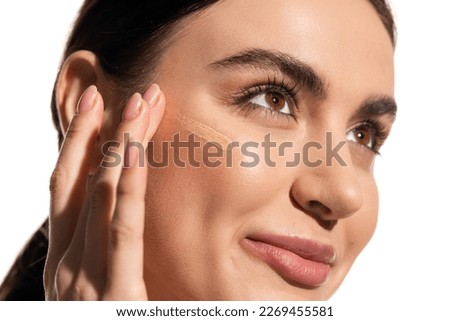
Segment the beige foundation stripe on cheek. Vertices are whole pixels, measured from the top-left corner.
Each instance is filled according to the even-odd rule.
[[[232,142],[231,139],[226,136],[222,133],[213,128],[190,117],[184,114],[177,113],[174,117],[180,124],[182,128],[184,128],[199,138],[208,142],[215,143],[216,146],[224,151],[227,150],[227,146]]]

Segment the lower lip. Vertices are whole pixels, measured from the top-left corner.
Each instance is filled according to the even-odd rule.
[[[325,283],[327,279],[331,269],[330,265],[323,263],[305,259],[290,251],[269,244],[248,239],[244,239],[242,242],[242,246],[254,255],[261,259],[276,271],[279,275],[285,279],[303,286],[314,288],[319,286]]]

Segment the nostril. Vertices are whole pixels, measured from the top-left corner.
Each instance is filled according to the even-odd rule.
[[[331,212],[330,208],[327,207],[327,206],[320,202],[315,200],[312,200],[308,202],[309,210],[317,215],[329,215]]]

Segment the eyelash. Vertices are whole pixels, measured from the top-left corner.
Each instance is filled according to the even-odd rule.
[[[385,126],[381,121],[374,119],[368,119],[361,122],[348,131],[350,132],[357,130],[366,130],[372,133],[374,141],[373,143],[373,147],[369,147],[365,145],[361,144],[357,144],[359,147],[367,149],[377,155],[381,155],[379,150],[388,136],[388,132],[385,127]]]
[[[252,112],[263,112],[265,117],[283,117],[288,120],[295,118],[294,113],[294,109],[299,105],[298,92],[298,88],[297,84],[288,83],[285,79],[280,81],[275,78],[268,78],[266,82],[254,84],[244,89],[233,96],[233,101],[236,106],[239,106],[239,112],[248,117]],[[269,108],[265,108],[250,102],[250,100],[262,94],[268,93],[270,92],[274,92],[284,96],[292,114],[283,113]]]

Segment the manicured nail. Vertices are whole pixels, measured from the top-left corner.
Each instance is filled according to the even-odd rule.
[[[97,87],[93,85],[91,85],[85,90],[80,99],[77,108],[77,113],[81,113],[86,112],[92,108],[94,106],[96,99],[98,91],[97,92]]]
[[[142,102],[142,97],[139,93],[135,93],[130,99],[127,104],[123,113],[123,120],[132,120],[136,118],[140,113],[142,110],[143,105]]]
[[[143,99],[148,103],[149,107],[149,108],[153,108],[156,104],[156,101],[157,103],[161,91],[159,86],[156,84],[152,84],[143,95]]]

